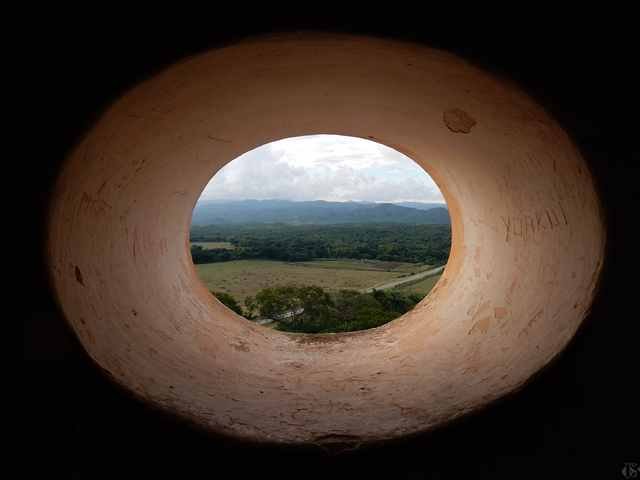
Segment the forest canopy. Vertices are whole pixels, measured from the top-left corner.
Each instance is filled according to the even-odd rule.
[[[451,225],[352,224],[324,225],[255,224],[237,226],[219,225],[193,226],[191,230],[191,242],[230,242],[234,249],[222,248],[208,249],[198,245],[192,245],[191,252],[194,263],[210,263],[246,259],[263,259],[293,262],[317,259],[335,259],[339,258],[370,259],[415,263],[438,264],[446,264],[451,244]]]

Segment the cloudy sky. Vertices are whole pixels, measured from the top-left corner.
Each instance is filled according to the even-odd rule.
[[[390,148],[375,142],[358,138],[333,135],[314,135],[284,139],[264,145],[246,153],[229,163],[215,175],[203,191],[200,200],[225,199],[276,199],[346,201],[379,201],[390,202],[407,201],[444,202],[441,193],[431,178],[414,162],[404,155]]]

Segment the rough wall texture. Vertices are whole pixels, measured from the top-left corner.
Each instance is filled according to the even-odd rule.
[[[259,441],[302,443],[367,442],[427,430],[492,401],[519,386],[560,352],[576,331],[590,305],[602,262],[605,233],[590,173],[568,137],[540,107],[514,87],[448,54],[409,44],[356,37],[304,35],[248,41],[188,59],[138,86],[112,105],[71,155],[61,176],[51,214],[49,247],[53,280],[62,309],[90,356],[118,382],[140,397],[217,432]],[[197,278],[187,249],[191,210],[208,180],[225,163],[252,148],[280,138],[315,133],[330,133],[370,138],[404,152],[425,168],[441,187],[452,213],[453,243],[450,263],[434,291],[414,311],[380,328],[348,334],[313,335],[290,334],[264,329],[237,316],[215,301]]]

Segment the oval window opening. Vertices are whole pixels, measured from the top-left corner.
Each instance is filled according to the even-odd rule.
[[[193,211],[190,239],[191,254],[198,276],[216,298],[234,312],[264,327],[290,332],[321,333],[356,331],[380,326],[408,312],[429,293],[440,277],[448,259],[451,243],[450,219],[443,196],[433,180],[420,166],[404,154],[382,144],[361,138],[336,135],[310,135],[283,139],[265,144],[238,157],[219,170],[204,189]]]

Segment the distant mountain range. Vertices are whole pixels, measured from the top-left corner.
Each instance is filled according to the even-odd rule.
[[[198,202],[193,212],[192,225],[228,225],[254,223],[317,224],[368,223],[431,224],[450,224],[448,209],[444,204],[411,202],[391,203],[308,201],[274,200],[237,200],[233,201],[212,200]]]
[[[413,208],[421,210],[430,210],[434,208],[443,208],[447,209],[446,204],[441,203],[413,202],[398,202],[393,204],[395,205],[409,208]],[[445,223],[449,223],[448,221]]]

